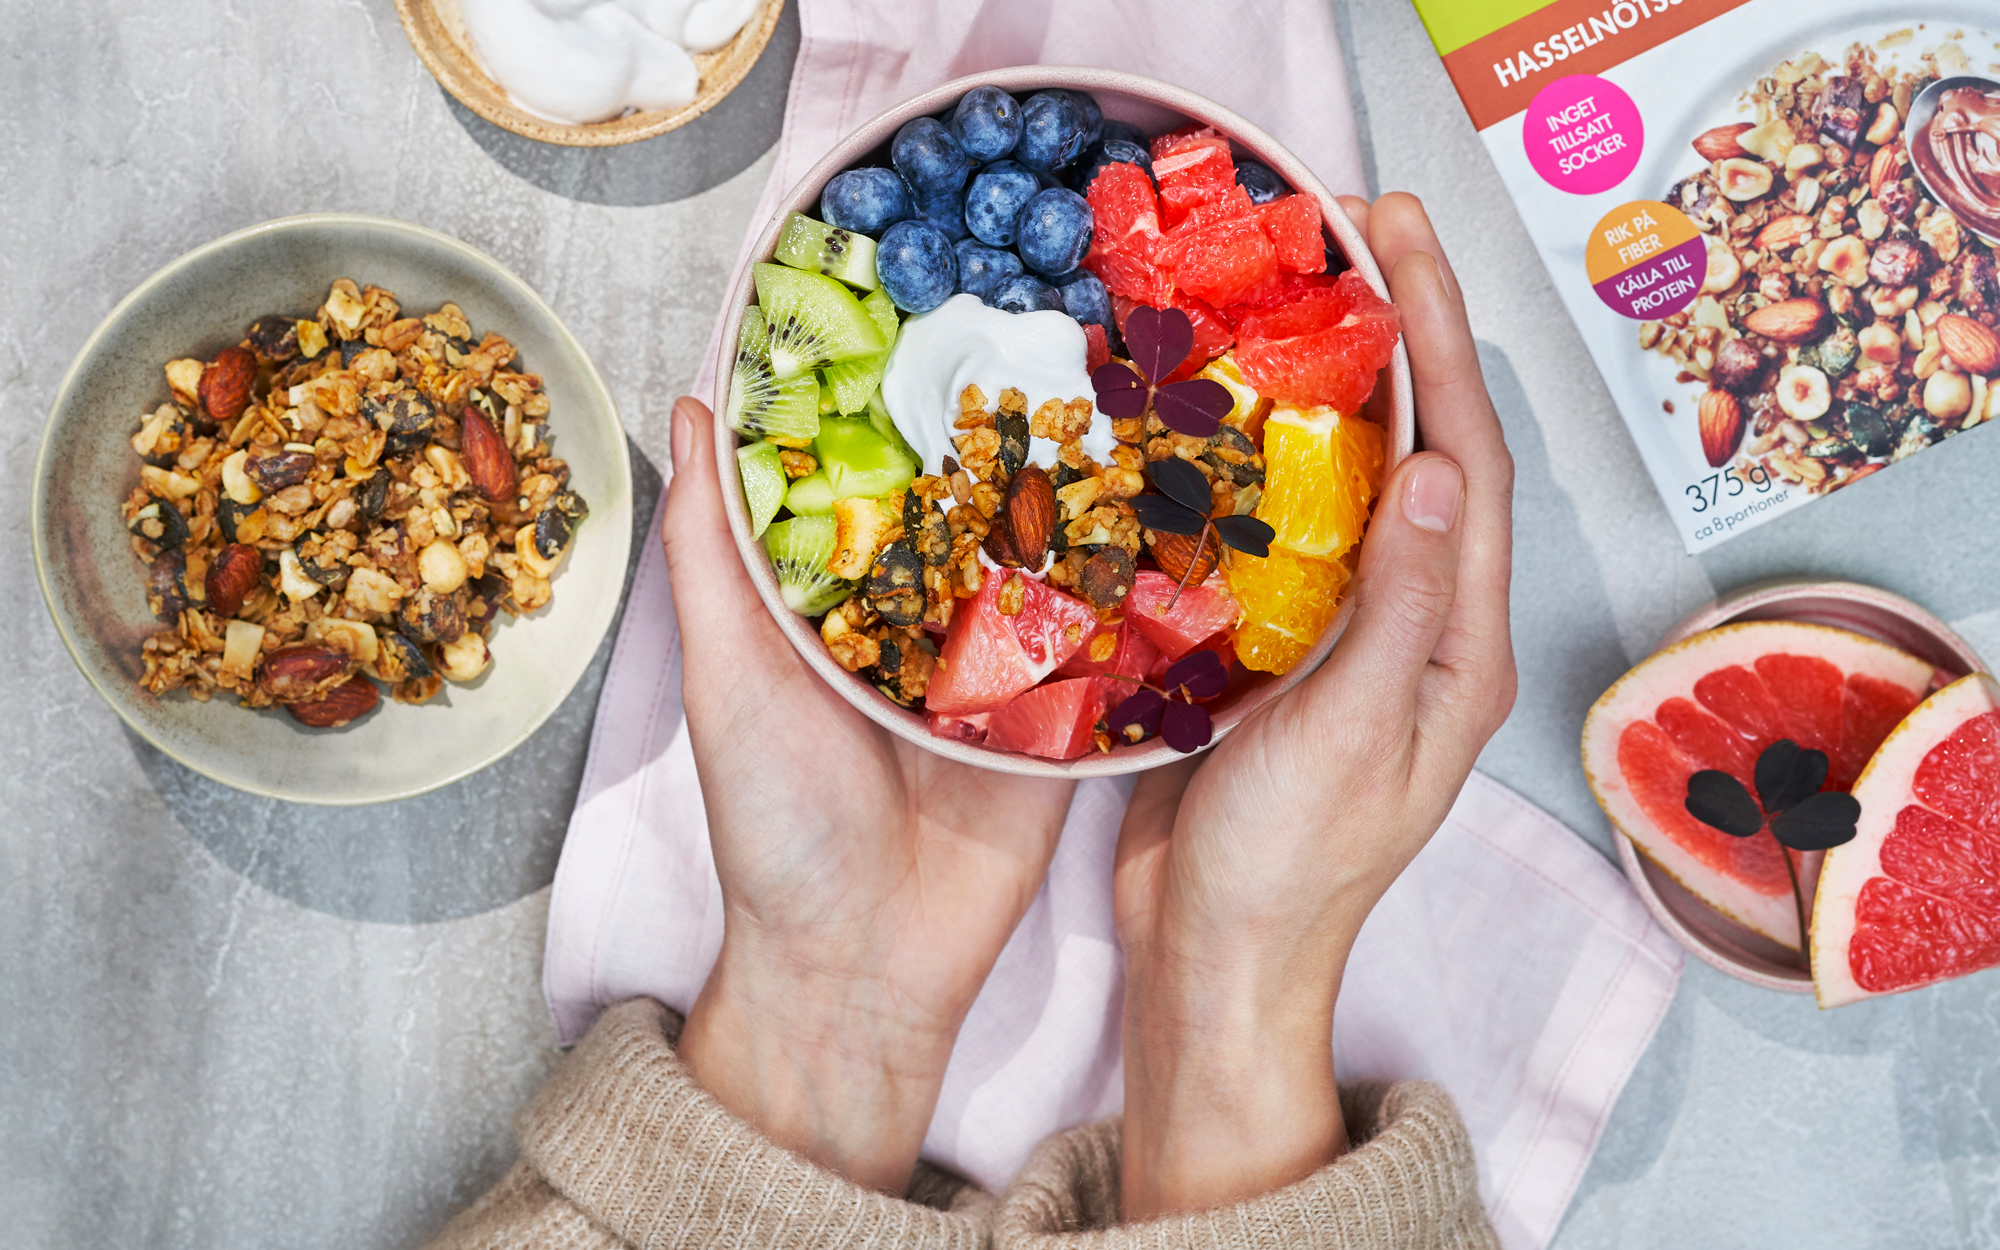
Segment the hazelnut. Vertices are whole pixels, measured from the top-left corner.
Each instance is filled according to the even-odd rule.
[[[1828,243],[1818,256],[1817,267],[1847,287],[1858,288],[1868,283],[1869,250],[1862,240],[1853,236],[1843,236]]]
[[[1720,162],[1719,181],[1724,197],[1739,203],[1755,200],[1769,192],[1772,186],[1773,176],[1771,170],[1760,162],[1742,158],[1732,158]]]
[[[1824,415],[1830,407],[1831,397],[1828,379],[1822,371],[1810,365],[1791,365],[1781,371],[1776,392],[1778,405],[1788,417],[1800,422],[1812,421]]]
[[[477,632],[468,631],[455,640],[441,646],[439,654],[444,675],[455,682],[468,682],[477,678],[488,666],[490,658],[485,641]]]
[[[1966,375],[1941,369],[1931,375],[1923,387],[1923,407],[1932,417],[1942,420],[1956,419],[1967,412],[1971,404],[1971,385]]]
[[[1876,322],[1859,331],[1858,341],[1863,356],[1874,362],[1893,366],[1900,361],[1902,353],[1902,336],[1894,327]]]
[[[425,587],[440,594],[450,594],[464,584],[468,575],[468,565],[460,551],[448,540],[439,537],[419,551],[418,560],[419,573]]]
[[[1822,163],[1826,154],[1818,145],[1810,143],[1793,145],[1787,153],[1784,164],[1788,177],[1795,176]]]

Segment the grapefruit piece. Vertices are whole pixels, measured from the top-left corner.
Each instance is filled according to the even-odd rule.
[[[1246,292],[1276,278],[1281,255],[1254,214],[1254,208],[1240,187],[1231,186],[1235,194],[1195,208],[1181,224],[1170,230],[1159,252],[1160,263],[1169,270],[1176,288],[1217,307],[1234,302]]]
[[[1321,217],[1318,201],[1308,195],[1294,194],[1269,202],[1256,210],[1264,230],[1274,245],[1279,263],[1285,270],[1300,274],[1322,273],[1326,267],[1326,245],[1321,229]]]
[[[1114,707],[1135,691],[1160,658],[1160,649],[1128,622],[1122,622],[1114,627],[1099,626],[1099,636],[1109,631],[1115,641],[1109,658],[1100,662],[1090,658],[1097,639],[1095,635],[1056,671],[1062,677],[1088,677],[1096,679],[1108,707]]]
[[[1025,577],[1022,611],[1010,617],[1000,612],[998,598],[1005,578],[989,572],[977,597],[959,602],[942,648],[938,668],[926,692],[926,711],[952,716],[997,710],[1017,695],[1040,682],[1074,654],[1098,625],[1095,611],[1081,600]]]
[[[1798,622],[1772,621],[1728,625],[1696,635],[1643,661],[1601,696],[1585,720],[1582,759],[1587,779],[1610,820],[1648,859],[1717,912],[1795,951],[1801,944],[1785,853],[1767,829],[1740,840],[1696,820],[1685,808],[1687,780],[1696,770],[1715,769],[1730,773],[1755,796],[1755,759],[1770,744],[1784,737],[1829,755],[1828,789],[1847,789],[1853,780],[1850,761],[1867,760],[1900,719],[1921,701],[1934,676],[1931,665],[1889,645],[1844,630]],[[1795,853],[1794,861],[1808,900],[1820,856]]]
[[[1153,173],[1159,184],[1159,212],[1161,224],[1171,229],[1198,206],[1223,198],[1237,188],[1233,159],[1228,140],[1208,127],[1195,127],[1158,136],[1151,143]]]
[[[1988,674],[1973,674],[1930,696],[1883,740],[1851,791],[1861,808],[1855,839],[1826,853],[1811,920],[1813,976],[1820,1007],[1827,1008],[1916,987],[2000,964],[2000,684]]]
[[[1184,588],[1175,598],[1178,582],[1160,571],[1139,571],[1125,605],[1126,621],[1159,648],[1167,662],[1177,660],[1222,631],[1235,627],[1241,611],[1236,601],[1220,587],[1220,579]]]
[[[1094,728],[1105,712],[1104,697],[1095,678],[1077,678],[1040,685],[1017,696],[990,717],[985,745],[993,748],[1061,760],[1081,757],[1093,748]]]
[[[1172,296],[1173,282],[1155,261],[1163,240],[1158,201],[1152,182],[1138,165],[1126,163],[1105,165],[1093,181],[1085,198],[1092,209],[1093,229],[1091,245],[1082,265],[1096,274],[1114,294],[1163,308]]]
[[[1374,294],[1360,274],[1350,271],[1339,276],[1331,287],[1303,290],[1291,303],[1241,319],[1236,328],[1236,359],[1246,381],[1262,394],[1304,406],[1332,406],[1344,412],[1356,412],[1375,386],[1377,372],[1389,363],[1400,330],[1397,309]]]

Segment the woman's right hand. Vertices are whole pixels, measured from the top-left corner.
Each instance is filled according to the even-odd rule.
[[[1206,757],[1149,774],[1138,785],[1119,844],[1114,899],[1127,965],[1123,1209],[1128,1221],[1242,1200],[1301,1178],[1346,1149],[1329,1048],[1332,1012],[1347,954],[1368,912],[1443,821],[1477,755],[1511,708],[1515,679],[1508,625],[1512,464],[1482,378],[1465,311],[1428,218],[1413,196],[1394,194],[1375,202],[1343,201],[1367,238],[1401,312],[1424,451],[1403,462],[1386,482],[1360,555],[1353,619],[1326,664],[1240,726]]]

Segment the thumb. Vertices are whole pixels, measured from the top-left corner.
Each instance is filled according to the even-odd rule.
[[[684,651],[694,662],[688,671],[728,671],[709,666],[726,664],[729,651],[762,625],[769,626],[768,615],[739,556],[724,506],[710,408],[691,397],[681,397],[672,409],[672,472],[663,513],[661,538]]]
[[[1404,460],[1387,484],[1363,543],[1355,587],[1355,613],[1330,662],[1314,679],[1316,685],[1335,686],[1378,707],[1414,710],[1416,690],[1452,612],[1456,596],[1465,478],[1456,461],[1428,451]]]

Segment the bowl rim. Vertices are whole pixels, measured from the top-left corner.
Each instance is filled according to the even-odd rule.
[[[1845,580],[1794,576],[1762,579],[1720,595],[1690,612],[1662,635],[1651,655],[1708,629],[1748,619],[1808,619],[1788,616],[1749,616],[1805,599],[1844,601],[1901,619],[1929,637],[1941,655],[1968,672],[1987,671],[1986,663],[1973,647],[1939,618],[1911,600],[1881,588]],[[1769,971],[1741,960],[1705,937],[1662,895],[1657,875],[1665,877],[1622,831],[1611,829],[1617,857],[1630,884],[1654,920],[1688,952],[1715,969],[1753,986],[1782,993],[1813,994],[1814,984],[1808,969]],[[1699,907],[1718,927],[1741,928],[1689,894],[1689,906]]]
[[[488,122],[529,140],[571,147],[612,147],[656,137],[688,124],[720,104],[741,83],[762,56],[785,6],[785,0],[762,0],[759,12],[721,49],[697,55],[732,61],[729,71],[711,81],[704,75],[695,100],[677,109],[644,111],[600,122],[580,124],[558,122],[529,113],[514,105],[506,90],[481,67],[472,50],[455,37],[436,10],[435,0],[394,0],[407,39],[429,73],[454,99]],[[494,95],[490,100],[474,87],[484,83]]]
[[[93,359],[128,312],[161,283],[253,238],[318,227],[358,227],[402,233],[431,246],[449,251],[485,270],[546,317],[558,337],[582,365],[585,383],[596,390],[621,437],[612,439],[614,476],[630,491],[631,471],[629,449],[615,400],[592,359],[565,323],[527,282],[495,258],[446,233],[414,223],[371,214],[343,212],[313,212],[272,219],[230,232],[178,255],[152,272],[116,303],[88,335],[66,369],[50,403],[34,461],[30,501],[30,545],[44,605],[73,664],[107,706],[148,744],[189,769],[236,790],[281,801],[331,807],[364,806],[416,797],[467,778],[504,759],[541,728],[562,702],[560,698],[508,740],[498,740],[476,761],[422,784],[385,792],[353,796],[296,794],[240,777],[225,776],[176,750],[130,713],[116,691],[86,663],[60,611],[47,549],[48,468],[55,451],[56,416],[66,407],[87,361]],[[624,600],[622,593],[586,627],[593,655]],[[629,565],[631,536],[629,527],[616,537]]]
[[[1277,171],[1297,193],[1313,195],[1320,205],[1322,223],[1351,266],[1385,300],[1390,290],[1363,238],[1324,183],[1287,148],[1255,124],[1206,96],[1144,75],[1089,66],[1029,64],[963,75],[909,97],[853,128],[780,197],[729,290],[712,364],[715,386],[713,410],[714,452],[730,526],[739,554],[768,611],[810,668],[863,714],[912,745],[951,760],[994,771],[1069,779],[1126,775],[1187,758],[1158,739],[1060,762],[935,736],[917,714],[895,706],[857,674],[840,669],[812,629],[782,604],[776,579],[758,541],[752,538],[747,507],[740,489],[732,489],[737,435],[724,418],[733,369],[727,368],[753,288],[753,264],[771,258],[783,220],[809,197],[814,204],[826,180],[883,144],[907,121],[933,114],[975,86],[992,85],[1014,92],[1054,88],[1113,91],[1214,127]],[[1233,728],[1299,683],[1325,660],[1352,617],[1355,601],[1350,594],[1313,648],[1294,668],[1240,697],[1216,718],[1209,750]],[[1413,389],[1406,345],[1399,336],[1386,375],[1368,407],[1386,409],[1385,479],[1415,448]]]

